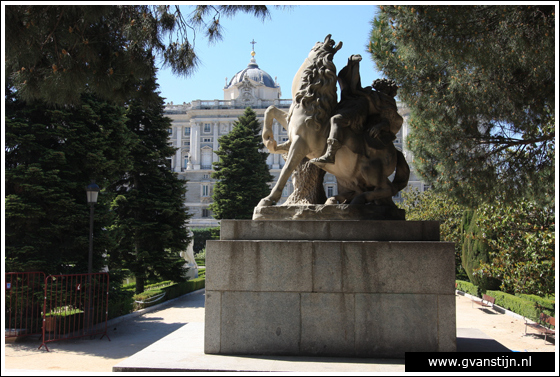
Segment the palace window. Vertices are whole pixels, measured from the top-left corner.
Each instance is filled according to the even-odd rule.
[[[204,125],[203,132],[205,133],[209,133],[211,130],[211,124],[209,123],[204,123]]]
[[[209,195],[209,185],[202,185],[202,192],[201,196],[204,197],[208,197]]]
[[[186,136],[190,136],[191,132],[191,128],[189,127],[185,127],[184,130],[184,135]]]
[[[210,210],[206,208],[203,208],[202,211],[202,216],[200,217],[205,218],[209,218],[211,214]]]

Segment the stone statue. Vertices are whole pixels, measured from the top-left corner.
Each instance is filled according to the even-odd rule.
[[[271,153],[287,153],[286,162],[274,187],[269,195],[261,200],[258,207],[271,206],[281,198],[282,190],[290,176],[302,161],[309,161],[337,177],[339,195],[327,199],[326,204],[369,204],[395,206],[391,198],[407,185],[410,171],[403,154],[395,148],[392,142],[402,125],[402,118],[398,113],[395,99],[396,87],[389,82],[375,80],[373,87],[361,88],[359,69],[360,55],[350,55],[347,66],[337,75],[332,59],[334,55],[342,46],[342,41],[336,45],[329,34],[323,42],[317,42],[295,75],[292,86],[293,103],[287,113],[271,105],[265,112],[262,136],[264,143]],[[275,118],[288,132],[289,140],[278,146],[273,137],[272,124]],[[336,103],[337,80],[341,88],[341,101]],[[298,184],[306,184],[299,174]],[[395,172],[393,182],[387,178]]]
[[[183,266],[188,268],[186,275],[184,277],[187,279],[194,279],[198,277],[198,266],[194,257],[194,251],[193,247],[194,243],[194,239],[193,238],[194,234],[189,229],[189,237],[191,237],[191,241],[188,246],[187,250],[180,252],[180,256],[185,259],[185,265]]]

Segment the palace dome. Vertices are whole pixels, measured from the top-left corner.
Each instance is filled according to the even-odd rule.
[[[244,69],[236,73],[224,89],[230,88],[243,81],[246,77],[256,82],[261,83],[267,87],[272,88],[277,88],[278,86],[270,75],[259,67],[254,57],[254,52],[252,52],[252,57],[248,66]]]

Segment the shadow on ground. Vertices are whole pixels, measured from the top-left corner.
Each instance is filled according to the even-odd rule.
[[[26,356],[36,352],[47,353],[66,353],[78,355],[88,355],[111,359],[120,359],[129,357],[170,334],[188,323],[176,319],[177,315],[171,320],[165,319],[163,310],[171,307],[175,310],[194,308],[204,308],[205,292],[194,293],[171,301],[156,308],[152,308],[147,314],[134,317],[120,322],[113,320],[108,321],[107,334],[110,340],[105,336],[87,336],[80,338],[61,340],[47,343],[48,351],[43,347],[38,349],[42,342],[40,335],[17,338],[6,342],[11,346],[11,357]]]

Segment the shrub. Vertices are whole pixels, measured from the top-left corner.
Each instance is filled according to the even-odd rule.
[[[526,297],[515,296],[510,294],[499,291],[487,291],[486,294],[496,298],[495,304],[506,309],[535,321],[538,321],[541,312],[554,316],[555,305],[554,301],[548,300],[540,297],[529,299]],[[527,296],[526,294],[521,296]]]
[[[495,304],[506,309],[530,319],[534,321],[538,321],[540,313],[544,313],[548,315],[554,316],[555,310],[555,302],[554,298],[544,298],[533,295],[524,295],[522,294],[514,295],[494,290],[488,290],[484,291],[479,287],[469,282],[457,280],[457,290],[464,292],[477,297],[481,297],[484,293],[496,299]]]
[[[458,280],[456,281],[457,285],[457,290],[467,293],[474,296],[481,297],[483,293],[479,287],[469,282],[465,281]]]
[[[466,272],[471,283],[479,287],[483,291],[490,289],[498,289],[501,283],[499,280],[492,277],[483,276],[475,273],[482,263],[489,263],[489,247],[483,237],[479,236],[480,230],[477,223],[478,215],[476,211],[466,210],[463,214],[462,225],[463,232],[462,257],[462,264]],[[484,236],[488,237],[489,235]]]
[[[136,310],[156,305],[166,301],[183,295],[205,287],[205,282],[204,269],[201,276],[195,279],[178,283],[163,282],[158,284],[154,284],[150,289],[134,296],[134,301],[142,301],[142,303],[135,303]],[[160,299],[156,297],[163,295]]]
[[[195,255],[201,252],[206,246],[206,241],[213,239],[219,239],[220,235],[220,227],[212,227],[210,228],[194,228],[192,229],[194,241],[193,244],[193,250]]]

